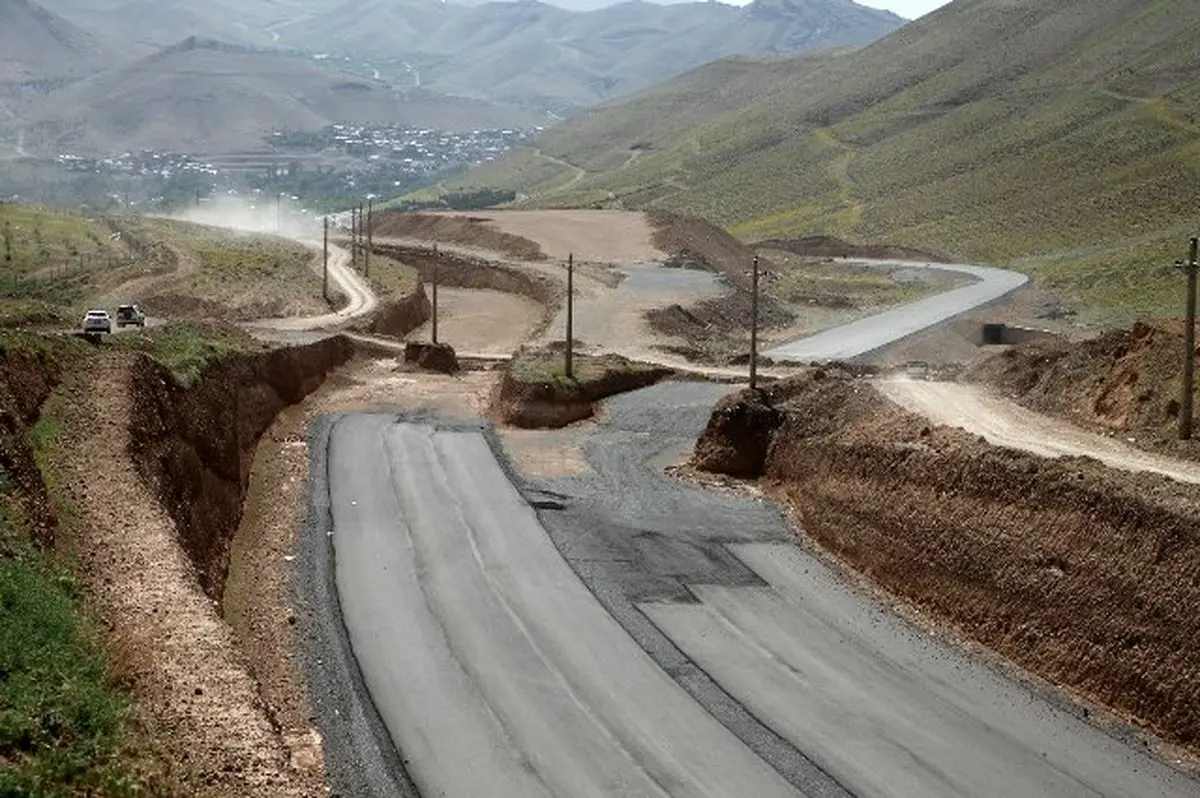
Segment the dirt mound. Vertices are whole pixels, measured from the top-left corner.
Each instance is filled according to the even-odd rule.
[[[932,426],[881,398],[868,383],[836,370],[779,383],[784,421],[771,434],[763,470],[772,492],[791,503],[806,533],[878,584],[1032,671],[1108,705],[1170,739],[1197,750],[1200,746],[1200,618],[1200,535],[1200,490],[1158,477],[1117,472],[1085,459],[1046,459],[992,446],[959,430]],[[698,445],[698,454],[731,450],[719,465],[730,468],[758,448],[727,437],[731,426],[717,419]],[[758,400],[743,393],[740,400],[752,404]]]
[[[745,274],[752,266],[754,250],[721,228],[705,220],[683,216],[667,211],[654,209],[645,212],[654,229],[652,240],[657,248],[668,254],[668,262],[675,266],[686,265],[705,268],[724,274],[735,285],[749,288],[750,278]],[[769,269],[772,265],[765,259],[759,259],[762,269]]]
[[[563,289],[561,285],[546,275],[456,253],[439,252],[435,254],[431,248],[393,245],[376,245],[375,250],[381,254],[416,269],[423,283],[432,283],[435,275],[439,285],[473,289],[488,289],[518,294],[536,301],[546,309],[543,324],[548,324],[553,317],[559,304]]]
[[[453,347],[444,343],[408,342],[405,347],[404,356],[404,363],[413,364],[423,369],[452,375],[460,370],[460,365]]]
[[[400,299],[381,302],[368,325],[368,331],[377,335],[402,337],[417,329],[430,319],[432,307],[431,302],[426,293],[424,283],[420,282],[414,292]]]
[[[542,261],[548,259],[539,244],[527,238],[497,229],[488,217],[441,214],[427,214],[396,211],[386,211],[375,215],[373,230],[375,236],[424,239],[431,241],[447,242],[495,251],[519,260]]]
[[[659,335],[681,338],[687,342],[686,350],[696,352],[698,360],[730,365],[742,360],[748,362],[752,301],[749,292],[735,289],[727,295],[704,300],[688,308],[675,304],[646,311],[645,317],[652,330]],[[787,326],[794,318],[793,314],[778,303],[768,298],[760,297],[759,308],[760,331]]]
[[[492,399],[492,413],[500,423],[526,429],[557,428],[594,416],[598,402],[613,395],[649,386],[674,373],[671,369],[636,363],[617,355],[592,356],[576,355],[573,362],[574,378],[569,378],[562,372],[563,354],[561,345],[534,350],[523,350],[517,353],[509,364]]]
[[[649,311],[646,315],[647,322],[657,334],[685,339],[689,349],[702,353],[700,359],[718,363],[725,363],[749,350],[749,321],[751,317],[750,274],[755,251],[722,229],[704,220],[686,217],[662,210],[650,210],[646,215],[655,228],[653,239],[655,246],[669,254],[667,264],[677,267],[704,268],[723,274],[734,290],[724,296],[705,300],[687,309],[674,305]],[[764,329],[786,326],[794,320],[794,315],[774,298],[760,294],[759,311],[760,326]],[[760,269],[768,271],[774,266],[768,259],[760,258]]]
[[[938,263],[950,263],[951,259],[938,254],[914,248],[886,245],[856,245],[831,236],[820,235],[791,239],[768,239],[752,245],[756,249],[777,249],[803,256],[820,257],[856,258],[878,260],[915,260]]]
[[[1080,343],[1037,343],[1020,346],[996,355],[967,373],[968,379],[994,386],[1028,407],[1068,417],[1087,426],[1114,431],[1144,433],[1165,443],[1175,435],[1178,415],[1181,366],[1184,348],[1182,321],[1161,319],[1137,322],[1130,330],[1113,331]],[[1200,390],[1195,403],[1200,408]]]
[[[220,600],[229,563],[229,546],[239,522],[255,444],[280,410],[301,400],[322,384],[327,373],[350,358],[354,348],[348,339],[338,336],[307,345],[236,357],[211,369],[190,389],[178,386],[165,368],[149,358],[142,358],[133,366],[130,457],[136,462],[142,479],[154,489],[179,530],[182,545],[194,566],[201,586],[211,599]]]

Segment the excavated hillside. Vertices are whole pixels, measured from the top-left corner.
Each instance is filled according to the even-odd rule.
[[[319,740],[306,722],[297,728],[283,725],[264,693],[260,677],[222,614],[223,591],[257,442],[282,409],[303,399],[354,352],[349,340],[337,336],[307,346],[233,351],[201,368],[192,382],[181,383],[173,371],[147,355],[108,346],[86,355],[87,363],[64,374],[52,398],[58,435],[42,467],[54,480],[54,499],[70,510],[69,539],[60,543],[72,551],[79,581],[104,630],[104,642],[136,702],[137,724],[154,744],[178,795],[320,796],[326,794]],[[20,369],[13,385],[54,385],[55,372]],[[46,396],[46,390],[29,390],[29,397]]]
[[[1191,458],[1200,458],[1200,446],[1176,441],[1184,344],[1184,323],[1178,319],[1151,319],[1138,322],[1128,329],[1110,331],[1096,338],[1078,343],[1058,342],[1031,343],[1010,349],[980,364],[968,374],[969,379],[989,385],[1032,409],[1068,418],[1074,422],[1112,434],[1120,434],[1140,444]],[[1200,408],[1200,389],[1193,401]]]
[[[1031,671],[1114,710],[1177,743],[1200,750],[1200,618],[1200,489],[1153,475],[1118,472],[1086,458],[1048,459],[996,447],[957,429],[936,427],[888,402],[867,381],[837,370],[817,370],[756,392],[744,391],[720,402],[696,447],[693,463],[702,470],[763,478],[770,491],[793,508],[805,535],[886,590]]]

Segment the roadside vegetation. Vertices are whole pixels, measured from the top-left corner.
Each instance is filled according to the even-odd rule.
[[[785,251],[771,249],[760,252],[774,265],[774,270],[763,282],[763,290],[783,302],[790,309],[797,311],[815,307],[852,311],[871,311],[917,300],[952,288],[967,281],[949,273],[925,272],[842,263],[831,259],[799,256]]]
[[[416,269],[388,256],[373,252],[370,258],[370,273],[367,279],[371,287],[382,301],[390,299],[397,300],[405,298],[415,291],[419,282],[419,275]]]
[[[121,680],[121,662],[101,645],[97,626],[69,566],[71,510],[64,502],[53,467],[62,426],[57,402],[62,398],[52,395],[34,424],[23,430],[21,420],[37,397],[15,395],[12,380],[0,394],[16,431],[0,444],[0,796],[119,796],[145,794],[162,786],[131,717],[132,699]],[[0,351],[9,368],[29,368],[33,386],[82,363],[92,349],[83,342],[8,331],[0,335]]]
[[[174,274],[148,289],[158,295],[145,299],[151,311],[171,315],[187,314],[191,305],[230,320],[240,320],[272,316],[318,314],[328,309],[321,297],[323,279],[316,267],[320,254],[300,244],[276,236],[165,219],[137,218],[125,222],[141,237],[171,251],[178,262]]]
[[[184,322],[171,322],[163,326],[114,336],[108,342],[109,347],[118,351],[131,351],[146,354],[165,367],[180,386],[187,388],[195,384],[208,369],[235,355],[268,350],[271,345],[255,339],[236,328],[216,325]]]

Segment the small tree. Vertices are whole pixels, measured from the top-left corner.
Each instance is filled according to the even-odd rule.
[[[4,238],[5,262],[11,264],[13,260],[12,243],[12,231],[11,222],[6,221],[4,228]]]

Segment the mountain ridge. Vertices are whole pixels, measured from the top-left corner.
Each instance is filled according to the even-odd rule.
[[[382,82],[326,71],[308,60],[198,37],[191,37],[152,55],[90,77],[50,95],[27,110],[24,127],[27,146],[35,150],[98,153],[143,149],[191,152],[221,152],[253,147],[274,130],[317,130],[335,122],[401,124],[438,127],[458,131],[486,127],[528,126],[539,120],[531,113],[463,98],[447,97],[420,89],[400,88]]]
[[[1169,268],[1194,221],[1200,178],[1200,66],[1190,32],[1200,26],[1200,6],[1181,0],[1098,0],[1083,8],[1066,0],[958,0],[862,49],[758,64],[738,60],[710,65],[631,97],[594,108],[546,133],[528,149],[450,185],[487,185],[521,192],[530,204],[659,207],[702,215],[748,240],[825,233],[855,240],[906,245],[988,262],[1013,263],[1036,274],[1043,284],[1127,320],[1138,312],[1162,311],[1176,304],[1177,279]],[[730,83],[738,90],[715,104],[705,98]],[[571,164],[586,173],[569,175],[546,158]]]

